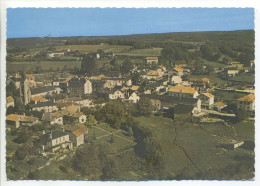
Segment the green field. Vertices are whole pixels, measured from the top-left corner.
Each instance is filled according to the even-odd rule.
[[[242,82],[247,83],[254,83],[255,81],[255,75],[251,73],[250,74],[249,73],[245,74],[242,74],[232,77],[227,78],[232,81]]]
[[[160,56],[160,55],[162,48],[150,48],[146,49],[138,49],[130,50],[126,52],[123,52],[117,54],[119,55],[134,56],[144,56],[142,57],[149,56]]]
[[[106,52],[110,52],[119,53],[125,50],[127,50],[131,48],[131,46],[117,45],[108,45],[104,44],[106,45],[69,45],[55,46],[55,47],[57,50],[70,49],[73,51],[78,50],[85,53],[94,52],[95,52],[99,49],[105,50],[103,51]]]
[[[68,69],[72,68],[72,69],[76,67],[77,68],[79,69],[81,66],[81,61],[41,61],[39,62],[9,62],[6,64],[7,72],[7,73],[20,71],[23,70],[27,71],[31,69],[35,69],[38,66],[40,66],[42,70],[50,70],[55,71],[58,69],[56,68],[62,69],[66,66]]]
[[[218,146],[222,144],[228,139],[234,137],[234,133],[231,128],[224,126],[214,125],[216,126],[204,126],[209,132],[205,131],[198,125],[189,123],[181,122],[175,122],[176,129],[176,133],[174,132],[174,128],[172,123],[170,119],[162,117],[141,117],[137,118],[141,125],[149,130],[153,131],[153,133],[158,139],[162,143],[163,150],[166,156],[166,167],[169,172],[173,175],[177,175],[184,171],[186,175],[194,176],[201,172],[207,172],[207,170],[219,170],[226,169],[226,167],[231,165],[233,166],[238,165],[239,162],[233,159],[236,156],[249,156],[250,152],[247,150],[240,148],[236,149],[233,151],[226,151]],[[221,137],[211,134],[210,132],[215,132],[220,135],[225,137]],[[249,129],[248,136],[253,136],[252,129]],[[219,179],[216,175],[214,179]],[[177,139],[174,141],[175,137]]]
[[[121,130],[119,129],[115,129],[106,124],[103,123],[103,124],[96,126],[98,127],[93,127],[89,129],[89,135],[90,139],[94,137],[92,136],[95,135],[96,137],[96,142],[102,149],[108,155],[115,155],[131,148],[133,149],[133,146],[136,144],[131,137],[127,135],[126,131]],[[113,142],[111,142],[111,136],[113,132]]]
[[[235,128],[237,133],[237,139],[244,140],[254,141],[255,139],[255,122],[253,121],[245,121],[238,123],[232,126],[236,127]]]
[[[217,76],[219,75],[212,74],[210,75],[188,75],[188,78],[193,78],[200,79],[205,77],[210,79],[210,83],[213,84],[217,83],[221,85],[224,85],[230,81],[228,81],[224,80],[219,77]]]

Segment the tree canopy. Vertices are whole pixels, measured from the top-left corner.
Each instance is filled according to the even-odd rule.
[[[94,54],[86,54],[88,55],[84,55],[81,65],[81,72],[87,74],[89,76],[96,75],[98,73],[98,69],[97,62],[96,58]]]

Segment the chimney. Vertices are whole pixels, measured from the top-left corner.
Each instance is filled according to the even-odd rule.
[[[55,99],[54,98],[53,103],[55,103]]]

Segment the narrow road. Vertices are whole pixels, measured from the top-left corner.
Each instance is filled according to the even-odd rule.
[[[234,117],[235,117],[235,114],[223,113],[213,110],[209,110],[201,109],[202,112],[213,114],[221,116]]]
[[[115,134],[116,133],[122,131],[120,129],[114,132],[112,132],[106,131],[106,130],[96,126],[94,126],[94,127],[103,131],[107,133],[109,133],[103,136],[100,137],[102,137],[113,134],[115,136],[124,140],[128,141],[128,142],[136,144],[133,140],[129,140],[125,138]]]

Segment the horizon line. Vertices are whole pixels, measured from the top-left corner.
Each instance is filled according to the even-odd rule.
[[[240,30],[217,30],[199,31],[186,31],[170,32],[146,33],[141,33],[125,34],[119,35],[121,34],[111,35],[80,35],[62,36],[58,36],[50,37],[42,36],[20,37],[5,37],[8,39],[18,39],[35,38],[61,38],[78,37],[107,37],[124,36],[142,35],[158,34],[162,34],[177,33],[190,33],[207,32],[226,32],[243,31],[253,31],[256,29],[242,29]]]

